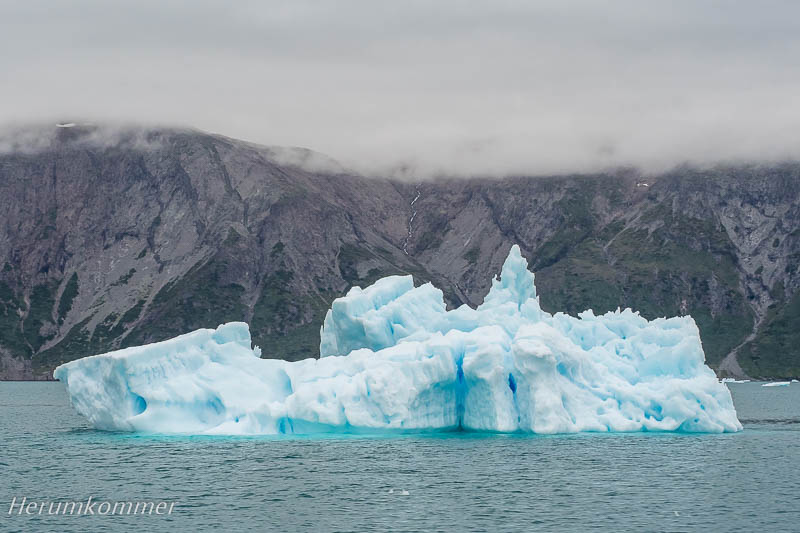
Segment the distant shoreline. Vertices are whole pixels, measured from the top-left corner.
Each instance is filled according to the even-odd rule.
[[[60,380],[54,379],[50,378],[52,379],[0,379],[0,382],[60,382]]]

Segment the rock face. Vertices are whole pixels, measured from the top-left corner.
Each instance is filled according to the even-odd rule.
[[[37,132],[35,146],[0,142],[0,271],[0,379],[46,378],[59,363],[83,356],[169,338],[188,331],[231,321],[246,321],[264,356],[294,360],[318,355],[320,324],[332,300],[353,285],[364,285],[389,274],[409,274],[443,288],[448,305],[481,303],[512,244],[518,244],[535,272],[543,309],[575,312],[592,307],[597,313],[622,307],[638,308],[646,318],[691,314],[699,324],[708,362],[722,374],[779,377],[800,376],[800,164],[723,167],[706,170],[679,168],[662,175],[644,177],[630,170],[598,175],[400,182],[352,175],[318,154],[304,150],[269,148],[194,131],[159,129],[108,132],[92,126]]]

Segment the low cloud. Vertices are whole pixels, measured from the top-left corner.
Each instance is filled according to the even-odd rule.
[[[146,151],[151,151],[161,147],[166,126],[144,125],[129,123],[104,123],[98,124],[86,122],[57,121],[45,123],[24,123],[8,124],[0,129],[0,155],[15,154],[29,155],[55,149],[61,146],[103,148],[118,147]]]
[[[157,2],[150,0],[119,5],[97,0],[53,4],[0,0],[0,84],[3,88],[0,122],[56,121],[65,117],[85,121],[130,121],[190,126],[263,144],[304,146],[364,172],[379,174],[401,171],[405,176],[531,174],[593,171],[625,164],[656,172],[681,164],[800,159],[800,70],[800,4],[795,2],[619,1],[609,6],[587,1],[409,2],[382,3],[365,0],[323,3],[299,0],[288,2]],[[303,159],[302,152],[289,152],[285,156]]]

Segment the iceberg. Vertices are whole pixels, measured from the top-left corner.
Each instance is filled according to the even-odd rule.
[[[781,381],[779,382],[770,382],[763,384],[762,383],[762,387],[776,387],[789,386],[791,382],[789,381]]]
[[[248,325],[239,321],[199,330],[169,340],[80,359],[59,366],[53,375],[64,383],[73,407],[99,429],[174,434],[267,434],[441,430],[544,433],[666,431],[719,433],[741,431],[729,390],[706,364],[698,329],[691,316],[647,320],[629,309],[596,316],[590,309],[575,317],[541,310],[532,273],[515,244],[481,306],[447,310],[440,290],[428,283],[415,288],[411,276],[390,276],[366,288],[355,287],[332,303],[321,329],[320,358],[293,362],[260,358],[261,350],[252,346]]]

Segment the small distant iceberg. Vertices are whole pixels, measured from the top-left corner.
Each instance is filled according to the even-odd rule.
[[[706,364],[698,329],[691,316],[648,320],[628,309],[597,316],[589,309],[576,317],[541,310],[532,274],[518,247],[514,245],[483,303],[476,310],[465,305],[448,312],[441,291],[429,283],[415,287],[411,276],[389,276],[364,289],[355,287],[332,304],[321,329],[320,358],[294,362],[260,358],[261,349],[252,347],[248,324],[237,322],[195,331],[170,340],[76,360],[57,367],[53,375],[64,383],[74,408],[99,429],[175,434],[262,434],[465,429],[475,431],[545,433],[667,431],[723,433],[741,431],[729,390]]]
[[[762,387],[776,387],[789,386],[791,382],[789,381],[783,381],[779,382],[771,382],[762,384]]]
[[[751,381],[747,379],[739,380],[732,378],[724,378],[720,381],[723,383],[733,383],[735,384],[748,383]]]

